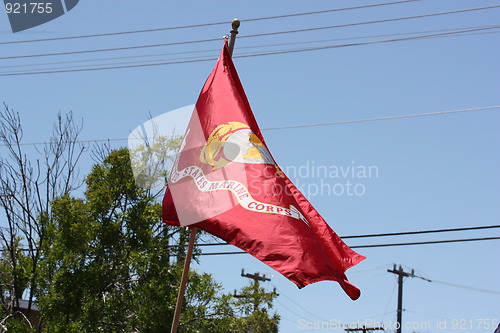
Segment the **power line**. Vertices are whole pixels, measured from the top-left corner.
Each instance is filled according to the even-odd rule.
[[[282,307],[286,310],[288,311],[295,316],[299,317],[297,318],[302,318],[307,320],[311,322],[314,321],[307,318],[303,318],[305,317],[303,313],[302,314],[298,314],[298,313],[291,309],[280,301],[281,300],[277,299],[276,302]]]
[[[369,35],[351,37],[316,40],[310,40],[295,42],[280,43],[264,44],[248,46],[240,46],[237,50],[264,48],[283,46],[320,43],[329,42],[362,39],[387,37],[398,36],[433,33],[440,32],[453,32],[459,30],[466,30],[480,28],[490,28],[495,26],[470,26],[468,27],[450,28],[446,29],[430,30],[419,31],[400,33]],[[67,64],[91,62],[126,59],[141,58],[156,57],[172,55],[191,54],[197,54],[211,52],[209,53],[217,52],[221,49],[213,49],[170,52],[157,54],[137,55],[114,57],[96,58],[92,59],[74,60],[40,63],[17,65],[0,66],[0,68],[11,68],[28,67]]]
[[[485,237],[483,238],[474,238],[462,239],[442,240],[430,241],[418,242],[396,243],[380,244],[358,245],[354,246],[350,246],[350,248],[370,248],[381,247],[404,246],[420,245],[437,244],[447,243],[466,242],[476,241],[495,240],[499,240],[500,237]],[[243,254],[247,253],[243,251],[236,251],[234,252],[217,252],[201,253],[200,255],[206,256],[211,255],[224,255]]]
[[[239,38],[250,38],[268,36],[272,35],[296,33],[321,30],[339,28],[362,25],[382,23],[405,20],[436,16],[460,13],[474,11],[491,9],[500,7],[500,5],[491,5],[493,6],[480,7],[458,10],[425,14],[377,20],[351,23],[336,25],[281,31],[239,36]],[[119,51],[123,50],[147,48],[168,46],[190,44],[209,42],[219,40],[219,38],[212,39],[208,39],[187,41],[155,44],[141,45],[110,48],[73,51],[51,53],[22,55],[0,57],[0,60],[25,58],[53,56],[68,55],[90,53],[100,52]]]
[[[240,36],[239,38],[245,38],[256,37],[269,36],[273,35],[294,33],[314,31],[321,30],[346,27],[390,22],[422,18],[429,17],[452,14],[474,11],[491,9],[500,7],[500,5],[491,5],[493,6],[480,7],[457,10],[441,12],[425,14],[402,17],[385,19],[344,24],[328,26],[308,28],[291,30],[274,32],[264,33],[249,35]]]
[[[379,43],[394,42],[424,38],[454,37],[455,36],[465,36],[464,32],[492,29],[498,29],[500,26],[488,26],[490,27],[472,29],[441,34],[424,35],[405,38],[375,41],[360,43],[317,47],[286,50],[281,50],[264,53],[251,53],[235,56],[235,58],[253,57],[257,56],[283,54],[326,49],[342,47],[366,45]],[[19,71],[6,72],[0,75],[1,76],[23,75],[34,74],[43,74],[69,72],[98,70],[130,68],[151,66],[166,65],[214,60],[216,58],[207,58],[194,57],[190,58],[176,58],[182,61],[175,61],[137,65],[115,66],[111,66],[92,68],[80,68],[83,66],[55,68],[63,70],[25,72]],[[78,68],[76,69],[70,69],[72,68]]]
[[[50,53],[39,54],[21,55],[2,57],[0,57],[0,60],[25,58],[53,56],[68,55],[80,54],[101,52],[120,51],[125,50],[138,49],[159,47],[179,45],[194,44],[203,43],[207,42],[220,41],[222,38],[213,38],[209,39],[195,40],[188,41],[174,42],[154,44],[142,45],[121,47],[98,49],[85,50]]]
[[[480,241],[495,240],[499,240],[500,236],[496,237],[497,236],[493,237],[472,238],[460,239],[441,240],[429,241],[413,242],[395,243],[377,244],[359,245],[349,246],[353,249],[360,248],[373,248],[382,247],[405,246],[422,245],[439,244],[452,243],[465,242]],[[226,252],[216,252],[200,253],[199,255],[209,256],[210,255],[226,255],[243,254],[248,253],[243,251],[230,251]],[[209,244],[212,245],[227,245],[227,243],[222,243],[220,244]],[[29,251],[29,249],[19,249],[22,251]],[[0,252],[7,251],[4,249],[0,249]],[[176,247],[179,245],[172,245],[171,247]],[[198,247],[202,244],[197,244]],[[208,243],[204,245],[209,245]]]
[[[349,124],[355,123],[377,121],[399,119],[412,118],[430,116],[442,115],[466,112],[482,111],[485,110],[499,109],[500,106],[491,106],[485,107],[464,109],[426,113],[406,115],[392,116],[344,121],[313,124],[294,125],[279,127],[269,127],[260,129],[263,131],[270,131],[275,130],[299,128],[321,126],[327,126]],[[76,140],[74,141],[66,141],[63,143],[92,143],[116,141],[127,141],[129,138],[108,138],[106,139]],[[33,142],[29,143],[20,143],[19,145],[21,146],[50,144],[52,142]],[[0,143],[0,147],[6,145]]]
[[[375,237],[398,236],[405,235],[424,234],[433,233],[450,232],[463,231],[482,230],[487,229],[500,228],[500,225],[490,225],[486,226],[465,227],[459,228],[437,229],[431,230],[415,231],[405,232],[389,233],[369,234],[361,235],[347,236],[341,237],[345,239]]]
[[[133,68],[146,67],[166,65],[181,64],[203,62],[210,61],[214,61],[219,58],[214,57],[202,59],[194,60],[186,60],[166,62],[149,64],[132,65],[118,66],[113,66],[92,68],[82,69],[56,70],[52,71],[26,72],[22,72],[18,73],[19,72],[7,73],[1,73],[0,76],[13,76],[22,75],[45,74],[64,73],[73,72],[96,71],[101,70],[118,69]]]
[[[471,290],[476,291],[489,293],[500,294],[500,291],[480,288],[463,285],[459,284],[451,283],[443,281],[434,280],[430,280],[430,282],[446,285],[459,288]]]
[[[450,286],[465,289],[476,291],[489,293],[500,294],[500,291],[496,290],[486,289],[474,287],[466,285],[464,285],[442,281],[431,279],[425,278],[421,276],[417,276],[413,274],[413,268],[411,277],[415,277],[419,278],[428,282],[436,283]]]
[[[452,232],[461,231],[482,230],[487,229],[500,228],[500,225],[490,225],[486,226],[465,227],[459,228],[437,229],[429,230],[415,231],[403,232],[389,233],[369,234],[361,235],[345,236],[341,237],[345,239],[360,238],[377,237],[396,236],[407,235],[424,234],[433,233]]]
[[[359,235],[339,236],[343,239],[368,238],[378,237],[395,236],[399,236],[421,234],[437,233],[448,232],[467,231],[500,228],[500,225],[488,225],[486,226],[463,227],[459,228],[436,229],[417,231],[400,232],[388,233],[366,234]],[[197,246],[210,246],[231,245],[225,242],[223,243],[207,243],[197,244]]]
[[[381,322],[384,322],[385,316],[386,314],[394,312],[392,311],[388,312],[388,309],[394,295],[395,290],[397,285],[397,281],[394,285],[392,290],[388,301],[386,305],[386,307],[383,314],[382,313],[382,318]]]
[[[462,36],[467,35],[464,33],[470,32],[486,30],[494,29],[498,29],[500,25],[483,28],[478,28],[452,32],[431,34],[401,38],[363,42],[347,44],[333,45],[304,48],[286,50],[282,50],[258,54],[253,55],[249,55],[237,56],[238,58],[242,58],[256,56],[262,56],[284,54],[295,53],[299,52],[312,51],[322,50],[347,47],[367,45],[383,43],[390,43],[395,42],[416,40],[421,39],[434,38],[456,36]]]
[[[293,303],[297,306],[301,308],[301,310],[318,319],[322,321],[329,321],[311,312],[299,303],[295,301],[290,297],[285,294],[280,290],[280,296],[282,296],[286,297],[289,301]],[[276,289],[279,289],[273,283],[269,283]]]
[[[83,140],[63,141],[60,143],[66,143],[64,144],[71,143],[96,143],[100,142],[121,141],[126,141],[129,139],[127,138],[109,138],[105,139],[101,139]],[[23,143],[19,143],[20,146],[25,146],[34,145],[32,146],[41,145],[45,145],[55,143],[55,142],[50,141],[48,142],[39,142]],[[6,144],[2,143],[0,143],[0,147],[4,146],[5,148]]]
[[[500,28],[500,25],[496,26],[491,26],[483,28],[478,28],[444,33],[423,35],[410,37],[364,42],[345,44],[340,44],[324,46],[305,48],[282,50],[233,56],[233,58],[245,58],[262,56],[286,54],[310,51],[324,50],[328,49],[367,45],[383,43],[388,43],[406,41],[430,38],[436,38],[446,36],[464,36],[464,33],[476,31],[495,29]],[[115,66],[111,66],[88,68],[52,70],[25,72],[19,72],[19,71],[0,73],[0,76],[14,76],[25,75],[48,74],[91,71],[117,69],[149,67],[154,66],[180,64],[201,62],[218,60],[216,57],[186,60],[171,61],[155,63]]]
[[[395,116],[379,117],[375,118],[371,118],[333,122],[310,124],[293,125],[285,126],[264,128],[261,130],[278,130],[285,129],[302,128],[309,127],[328,126],[346,124],[377,121],[410,118],[422,117],[449,114],[468,112],[497,109],[500,108],[500,106],[492,106],[490,107],[473,108],[445,111],[435,112],[415,114]]]
[[[462,242],[479,241],[492,240],[496,240],[500,239],[500,237],[485,237],[481,238],[475,238],[461,239],[441,240],[431,241],[411,242],[399,243],[377,244],[362,245],[352,246],[349,247],[353,248],[366,248],[385,247],[400,246],[423,245],[434,244],[451,243]]]
[[[124,65],[133,64],[133,66],[140,64],[146,64],[150,63],[156,60],[140,60],[138,61],[131,61],[114,63],[104,64],[80,65],[72,66],[44,68],[43,71],[54,70],[63,70],[80,69],[84,70],[87,68],[91,70],[95,66],[117,66]],[[164,59],[159,61],[177,61],[177,60],[198,62],[195,60],[205,61],[212,60],[216,58],[205,59],[206,56],[192,56],[190,57],[174,58]],[[15,73],[22,73],[24,70],[16,70],[12,71],[5,72],[6,74]]]
[[[15,41],[0,42],[0,45],[40,42],[51,41],[75,39],[99,37],[143,33],[163,31],[185,29],[203,27],[221,25],[225,25],[229,23],[226,20],[221,22],[215,22],[180,26],[166,27],[118,32],[95,34],[72,36],[38,39]],[[365,5],[360,6],[340,8],[307,12],[280,15],[256,18],[242,19],[239,21],[249,22],[266,20],[286,18],[301,16],[321,14],[335,12],[383,6],[414,2],[420,0],[402,0],[404,1],[399,1]]]

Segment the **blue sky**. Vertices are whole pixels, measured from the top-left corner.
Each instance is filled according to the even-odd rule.
[[[102,1],[81,1],[72,11],[51,22],[13,35],[5,13],[0,13],[0,42],[94,34],[227,21],[227,25],[136,34],[45,42],[1,45],[1,57],[201,40],[221,37],[230,30],[230,22],[235,16],[242,20],[233,60],[261,128],[333,122],[486,107],[499,105],[500,49],[498,29],[479,31],[470,35],[344,47],[306,52],[244,58],[236,57],[248,52],[355,43],[406,37],[402,33],[432,34],[451,29],[499,25],[500,8],[390,22],[261,37],[244,37],[255,34],[362,22],[495,5],[498,1],[424,0],[395,5],[262,21],[249,21],[245,19],[357,6],[376,2],[362,1],[259,1],[245,2],[214,1],[168,2],[155,0],[144,2],[126,0]],[[339,235],[350,235],[490,225],[499,224],[499,108],[435,116],[263,131],[270,150],[283,169],[323,167],[375,167],[378,172],[370,177],[290,176]],[[153,117],[194,102],[215,61],[122,69],[35,75],[1,76],[8,71],[28,71],[84,65],[115,66],[123,62],[136,64],[140,61],[166,62],[192,56],[217,58],[223,40],[211,42],[72,55],[0,59],[0,100],[20,112],[25,129],[24,142],[47,141],[56,113],[72,111],[77,119],[83,119],[82,140],[127,138],[132,129]],[[386,272],[395,262],[429,279],[499,291],[498,240],[490,241],[415,246],[356,249],[368,259],[347,272],[350,281],[362,290],[361,298],[353,303],[335,282],[320,282],[298,290],[294,284],[248,255],[205,256],[193,267],[211,274],[231,292],[247,283],[239,271],[264,273],[273,280],[266,287],[279,290],[275,308],[282,317],[281,332],[343,332],[339,329],[306,329],[316,322],[394,322],[397,296],[395,275]],[[410,278],[404,284],[404,320],[419,332],[455,332],[464,327],[476,332],[492,332],[481,319],[499,320],[499,295]],[[348,245],[356,245],[499,236],[497,228],[479,231],[434,234],[393,238],[347,239]],[[364,190],[362,195],[338,194],[348,181]],[[88,154],[80,167],[82,175],[88,173],[92,160]],[[303,42],[299,44],[266,47],[262,45]],[[228,245],[212,251],[236,251]],[[126,146],[125,140],[112,142],[114,147]],[[208,50],[199,54],[177,53]],[[327,192],[336,185],[337,193]],[[60,62],[98,60],[79,63]]]

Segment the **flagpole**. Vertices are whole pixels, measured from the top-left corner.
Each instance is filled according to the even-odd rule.
[[[236,18],[232,20],[232,29],[230,32],[230,39],[229,44],[228,46],[231,57],[232,57],[235,43],[236,37],[236,36],[238,33],[238,29],[240,25],[240,20]]]
[[[183,271],[178,294],[174,316],[173,321],[170,332],[172,333],[176,333],[179,323],[182,305],[188,276],[191,259],[194,247],[195,238],[196,236],[197,228],[193,226],[194,227],[190,227],[190,235],[187,252],[185,258]]]
[[[179,325],[181,311],[186,287],[190,264],[194,247],[197,229],[194,225],[190,229],[190,237],[188,245],[187,253],[185,258],[183,271],[179,288],[174,315],[170,333],[176,333]],[[232,29],[230,32],[230,39],[228,47],[231,57],[233,52],[236,38],[240,24],[239,20],[235,18],[232,22]]]

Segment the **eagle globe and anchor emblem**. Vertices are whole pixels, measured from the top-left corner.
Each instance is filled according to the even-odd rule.
[[[228,122],[217,126],[211,133],[201,151],[200,156],[200,161],[205,164],[211,165],[214,170],[221,168],[228,165],[233,162],[247,163],[252,164],[265,164],[276,165],[268,150],[262,142],[247,124],[239,122]]]
[[[219,170],[233,163],[258,164],[266,164],[275,166],[277,177],[284,178],[284,174],[277,165],[265,145],[247,124],[233,121],[219,125],[210,134],[200,152],[200,162],[212,166],[213,171]],[[174,164],[170,179],[170,183],[176,183],[180,180],[187,177],[192,178],[198,190],[204,192],[220,191],[224,190],[232,192],[240,205],[244,208],[253,212],[276,214],[291,217],[304,222],[309,226],[309,222],[296,207],[291,204],[288,208],[262,202],[254,199],[247,187],[242,183],[236,180],[209,180],[201,168],[193,165],[178,171],[180,153]],[[189,128],[179,151],[182,152],[190,131]]]

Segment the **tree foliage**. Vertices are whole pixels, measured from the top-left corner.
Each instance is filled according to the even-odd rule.
[[[87,188],[84,199],[71,198],[68,194],[57,199],[52,204],[52,219],[48,225],[48,232],[43,261],[46,285],[42,288],[48,292],[39,296],[45,325],[49,332],[89,332],[93,330],[105,332],[153,332],[168,331],[172,319],[185,248],[182,244],[187,237],[187,230],[168,226],[161,222],[161,206],[148,190],[144,190],[134,182],[128,150],[120,149],[111,152],[102,164],[96,165],[86,179]],[[267,299],[265,304],[255,312],[247,311],[246,301],[234,300],[232,296],[222,293],[222,286],[214,281],[211,275],[190,271],[180,328],[180,332],[240,332],[242,326],[255,327],[254,332],[272,332],[270,326],[277,327],[278,317],[269,318],[265,309],[272,306],[272,299]]]
[[[0,118],[0,138],[9,153],[0,157],[0,195],[0,202],[4,207],[7,225],[0,233],[3,250],[0,256],[0,294],[4,315],[0,322],[0,331],[27,332],[164,332],[169,330],[172,320],[189,231],[184,228],[168,226],[161,221],[161,205],[158,201],[158,194],[137,185],[132,171],[130,153],[124,148],[108,152],[104,159],[96,164],[85,179],[85,191],[77,196],[76,163],[85,149],[75,147],[79,130],[70,116],[58,116],[52,141],[39,152],[39,159],[30,160],[27,153],[22,150],[22,131],[19,115],[6,107]],[[179,332],[277,332],[279,316],[270,314],[274,295],[266,294],[262,288],[253,286],[244,287],[241,292],[252,296],[238,299],[223,292],[223,286],[215,281],[211,275],[190,270]],[[40,311],[40,326],[33,325],[29,315],[37,307]],[[27,296],[28,314],[19,311],[19,302]],[[181,141],[165,142],[169,151]],[[163,155],[172,156],[163,146],[158,148]],[[150,149],[140,153],[141,158],[155,151]],[[203,233],[198,233],[198,242],[204,237]]]

